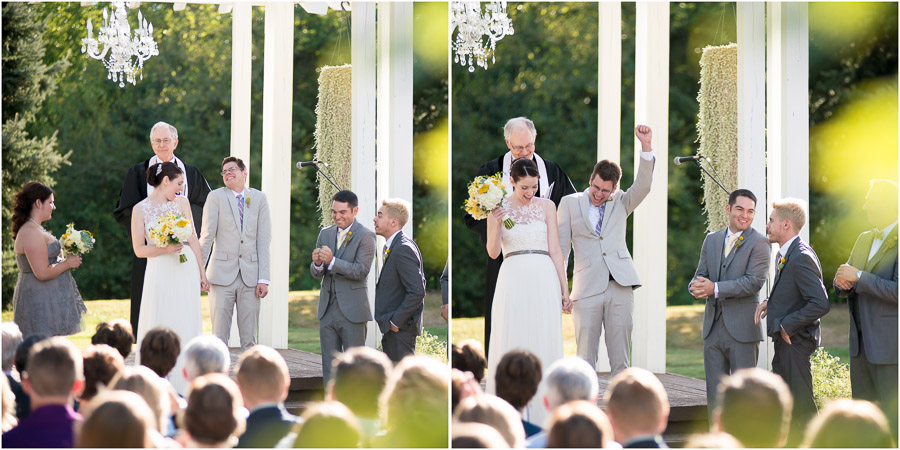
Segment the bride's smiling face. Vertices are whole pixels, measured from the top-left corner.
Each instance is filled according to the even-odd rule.
[[[534,176],[525,176],[518,179],[518,181],[511,179],[514,189],[514,193],[520,201],[528,203],[537,193],[539,182],[539,178]]]
[[[184,183],[184,175],[178,175],[171,179],[170,180],[167,176],[164,180],[161,186],[165,193],[166,199],[169,201],[173,201],[178,194],[183,191]]]

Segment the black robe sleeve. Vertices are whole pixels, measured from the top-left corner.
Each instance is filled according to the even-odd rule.
[[[129,239],[131,236],[131,224],[132,208],[147,196],[146,189],[146,171],[147,161],[146,161],[133,166],[127,171],[113,215],[118,223],[124,227],[128,233]]]
[[[197,236],[201,234],[202,225],[203,209],[207,198],[211,190],[210,186],[200,170],[195,167],[185,163],[185,169],[188,186],[188,199],[190,204]]]
[[[544,161],[548,174],[549,183],[554,184],[549,197],[557,207],[563,197],[576,192],[575,188],[571,180],[564,170],[555,163],[544,159]]]

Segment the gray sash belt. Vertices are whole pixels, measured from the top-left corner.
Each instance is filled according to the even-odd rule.
[[[520,251],[516,251],[508,253],[504,255],[504,258],[508,258],[512,256],[518,255],[529,254],[538,254],[545,255],[549,256],[550,255],[548,251],[540,250],[522,250]]]

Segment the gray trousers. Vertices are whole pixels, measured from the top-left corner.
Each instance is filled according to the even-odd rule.
[[[382,349],[387,356],[396,364],[406,356],[415,354],[415,348],[417,332],[414,328],[406,328],[397,332],[389,331],[382,336]]]
[[[633,311],[634,307],[632,287],[621,285],[611,279],[607,288],[602,294],[580,299],[574,302],[573,315],[577,349],[577,355],[596,368],[598,357],[601,333],[605,334],[605,338],[612,377],[629,367],[629,355],[633,325]]]
[[[356,323],[352,322],[343,315],[332,294],[330,300],[319,326],[319,333],[322,358],[323,381],[326,386],[331,378],[332,363],[335,355],[355,346],[364,346],[367,332],[366,322]]]
[[[237,322],[240,339],[241,350],[244,351],[257,344],[257,339],[260,305],[260,300],[256,295],[256,286],[245,286],[239,273],[235,280],[229,285],[211,285],[209,297],[213,334],[227,344],[230,336],[230,329],[235,307],[237,307]]]
[[[779,337],[774,339],[774,356],[772,362],[772,371],[782,377],[787,384],[793,397],[793,409],[791,419],[791,425],[788,440],[788,446],[798,446],[808,423],[817,413],[817,409],[814,399],[810,359],[817,347],[815,339],[805,338],[795,335],[790,346]]]
[[[850,359],[850,369],[852,398],[857,399],[868,400],[879,405],[887,417],[896,443],[898,432],[898,364],[872,364],[868,359],[861,339],[860,338],[859,355]]]
[[[729,375],[740,369],[755,367],[758,359],[759,347],[757,342],[741,342],[736,340],[728,331],[724,323],[724,319],[721,314],[717,314],[709,333],[704,342],[703,354],[706,384],[708,413],[710,418],[715,405],[717,391],[719,383],[725,375]]]

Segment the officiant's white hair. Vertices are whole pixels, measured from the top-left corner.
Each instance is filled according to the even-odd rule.
[[[538,135],[533,121],[523,116],[514,118],[508,120],[504,127],[504,135],[505,139],[509,139],[509,138],[513,132],[521,130],[527,130],[534,136]]]
[[[150,134],[151,139],[152,139],[152,135],[155,130],[159,127],[164,126],[168,126],[170,129],[172,135],[172,139],[177,140],[178,140],[178,132],[176,128],[172,125],[162,121],[160,121],[153,125],[151,129]]]
[[[599,388],[597,374],[587,362],[578,357],[568,357],[557,361],[550,366],[545,380],[546,384],[545,395],[552,409],[574,400],[583,400],[595,402],[599,394]]]

